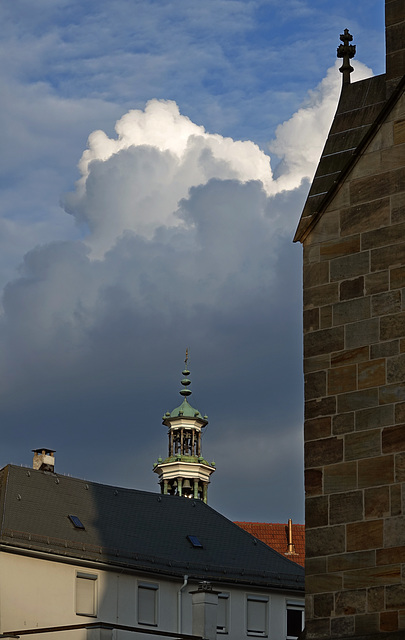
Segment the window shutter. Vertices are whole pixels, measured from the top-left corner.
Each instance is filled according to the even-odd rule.
[[[267,635],[267,622],[268,602],[268,598],[257,596],[248,596],[247,603],[247,631],[249,634],[262,636]]]
[[[217,632],[228,633],[228,618],[229,594],[222,593],[224,594],[219,594],[218,598],[217,621]]]
[[[97,576],[90,574],[76,574],[76,614],[81,615],[96,616],[96,586]]]
[[[157,626],[157,595],[158,587],[155,585],[138,585],[138,623],[154,626]]]

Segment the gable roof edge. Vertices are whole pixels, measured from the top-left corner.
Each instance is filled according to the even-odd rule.
[[[405,87],[405,75],[401,80],[386,102],[386,103],[359,144],[353,152],[351,157],[344,168],[341,171],[337,180],[325,195],[317,211],[313,215],[302,231],[297,228],[293,241],[294,243],[299,241],[302,243],[310,233],[321,217],[325,210],[332,200],[341,184],[356,163],[362,151],[368,144],[383,123],[386,117],[396,103]]]

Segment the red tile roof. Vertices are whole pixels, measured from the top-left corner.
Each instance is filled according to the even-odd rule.
[[[236,522],[234,523],[281,554],[286,556],[291,560],[305,567],[305,525],[299,524],[292,524],[292,539],[295,549],[295,554],[287,554],[288,548],[288,524],[278,523],[243,522]]]

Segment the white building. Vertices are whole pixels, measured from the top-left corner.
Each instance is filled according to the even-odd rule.
[[[268,637],[272,640],[284,640],[295,637],[301,625],[304,600],[304,569],[262,543],[198,499],[151,493],[90,482],[57,474],[53,468],[53,451],[37,450],[34,458],[36,470],[9,465],[0,471],[0,632],[7,635],[34,632],[33,639],[80,640],[92,635],[98,638],[140,638],[147,633],[157,636],[166,633],[175,638],[190,634],[211,638],[226,636],[233,640],[243,640],[248,637]],[[60,626],[85,625],[105,622],[112,628],[61,630]],[[202,580],[211,583],[213,591],[206,586],[196,593]],[[56,627],[50,633],[38,631]],[[132,633],[122,630],[123,626],[131,628]]]

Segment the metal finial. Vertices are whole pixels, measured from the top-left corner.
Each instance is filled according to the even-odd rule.
[[[189,351],[188,347],[187,349],[186,347],[186,356],[184,361],[185,363],[185,368],[182,372],[183,376],[186,376],[181,380],[181,384],[185,387],[188,387],[191,383],[187,376],[191,373],[188,369]],[[179,392],[183,397],[187,397],[191,395],[191,390],[184,388]]]
[[[337,51],[337,58],[343,58],[343,64],[339,69],[343,76],[343,84],[350,84],[350,75],[354,70],[349,61],[352,57],[353,58],[356,52],[356,46],[349,44],[353,39],[353,36],[350,34],[348,29],[346,28],[343,34],[340,35],[340,40],[344,43],[338,46]]]

